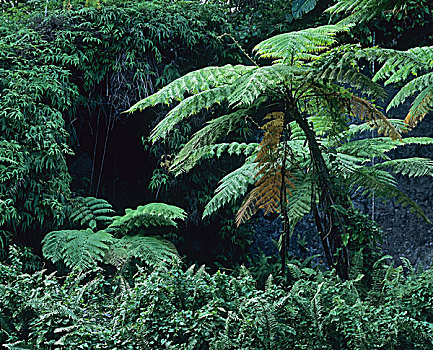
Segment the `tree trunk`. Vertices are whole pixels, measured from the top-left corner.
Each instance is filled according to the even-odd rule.
[[[295,105],[291,105],[290,112],[293,119],[302,129],[306,136],[314,168],[318,180],[319,196],[319,203],[317,208],[313,203],[313,212],[316,225],[320,235],[326,258],[330,267],[335,267],[339,276],[345,280],[349,278],[349,257],[347,247],[343,244],[342,235],[345,231],[345,225],[347,222],[347,217],[336,209],[336,204],[345,208],[350,207],[350,204],[345,196],[335,187],[316,138],[314,130],[308,123],[307,119],[302,116]]]

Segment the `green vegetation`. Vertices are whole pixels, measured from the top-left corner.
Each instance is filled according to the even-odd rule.
[[[19,260],[13,257],[14,267],[1,266],[0,291],[0,304],[3,311],[1,323],[8,337],[8,349],[40,348],[85,349],[91,348],[122,349],[205,349],[344,349],[398,348],[411,349],[429,349],[432,343],[433,329],[431,308],[433,281],[432,270],[415,273],[410,265],[406,265],[406,277],[402,266],[394,267],[385,258],[377,263],[372,283],[365,286],[362,274],[355,280],[343,282],[334,274],[317,272],[313,269],[290,264],[290,281],[283,286],[275,283],[270,276],[263,290],[256,289],[254,277],[244,267],[232,276],[221,271],[211,275],[203,268],[192,266],[185,271],[177,265],[159,268],[149,273],[139,270],[129,282],[120,277],[108,277],[99,270],[92,270],[87,273],[72,273],[62,280],[43,271],[32,275],[21,274]],[[29,340],[25,344],[23,337]]]
[[[395,158],[395,150],[414,146],[423,149],[433,146],[433,137],[407,135],[433,111],[433,4],[423,0],[376,1],[360,0],[317,1],[313,0],[148,1],[144,0],[54,1],[0,1],[0,349],[433,349],[433,268],[384,255],[380,248],[385,236],[378,224],[359,206],[372,198],[395,202],[432,225],[431,219],[399,183],[401,178],[433,177],[433,160],[420,155]],[[254,251],[251,241],[263,238],[265,225],[273,226],[278,253]],[[317,236],[322,246],[313,255],[307,244]],[[297,233],[299,254],[291,246]],[[405,105],[409,106],[403,116],[395,111]],[[418,32],[419,42],[410,40]]]

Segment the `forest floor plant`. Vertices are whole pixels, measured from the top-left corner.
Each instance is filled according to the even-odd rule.
[[[111,276],[96,268],[85,273],[76,271],[61,279],[43,270],[30,275],[22,272],[20,259],[12,248],[11,265],[0,264],[0,341],[6,349],[197,349],[261,349],[265,350],[290,349],[428,349],[433,347],[433,315],[431,311],[433,280],[433,269],[415,271],[405,259],[402,266],[394,267],[390,258],[386,256],[377,261],[370,271],[372,277],[366,283],[362,274],[344,282],[333,273],[308,268],[291,261],[288,274],[290,278],[288,284],[277,284],[269,275],[263,289],[258,289],[255,281],[244,267],[231,276],[220,271],[210,275],[204,267],[184,269],[178,264],[158,268],[150,272],[140,269],[133,278],[127,280],[121,275]]]

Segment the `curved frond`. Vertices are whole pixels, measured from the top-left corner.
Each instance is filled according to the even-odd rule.
[[[373,166],[374,168],[383,169],[388,169],[394,173],[398,173],[410,177],[429,176],[433,176],[433,160],[426,158],[421,158],[413,157],[415,158],[397,159],[391,160],[380,163]]]
[[[327,49],[336,42],[335,35],[340,32],[346,31],[350,28],[349,26],[331,25],[327,25],[314,28],[310,28],[294,32],[277,35],[262,42],[255,46],[254,50],[260,57],[267,58],[293,60],[311,56],[307,54],[316,54]]]
[[[198,113],[205,109],[208,109],[216,104],[221,104],[226,101],[227,101],[229,96],[236,88],[231,85],[225,85],[223,86],[203,91],[199,93],[186,98],[183,100],[166,115],[157,125],[152,131],[149,138],[153,142],[165,137],[179,122],[190,116]]]
[[[112,207],[112,205],[103,199],[91,197],[78,197],[73,199],[69,208],[70,212],[69,216],[69,220],[74,223],[78,223],[82,226],[88,227],[92,229],[96,228],[98,223],[105,224],[111,222],[112,216],[115,212]]]
[[[178,260],[179,258],[178,253],[174,245],[170,242],[159,236],[145,236],[135,235],[133,236],[125,236],[117,240],[112,246],[105,256],[104,261],[115,266],[120,267],[126,263],[132,258],[138,259],[152,266],[156,266],[168,261]]]
[[[392,139],[385,137],[377,137],[373,138],[368,138],[349,142],[344,144],[337,148],[338,152],[344,153],[358,157],[361,157],[370,160],[374,158],[379,158],[389,160],[389,157],[385,154],[395,148],[411,144],[428,145],[433,144],[433,138],[423,137],[411,137],[405,138],[401,141]]]
[[[388,49],[376,48],[364,50],[370,57],[372,53],[379,61],[385,59],[385,62],[373,78],[374,81],[384,81],[385,85],[406,81],[408,78],[416,76],[421,72],[431,70],[433,63],[432,59],[433,55],[433,46],[428,47],[418,47],[410,49],[406,51],[401,51]]]
[[[146,205],[137,207],[137,209],[125,209],[125,215],[121,216],[116,216],[107,229],[108,232],[112,232],[117,235],[131,233],[143,228],[158,226],[172,226],[177,227],[177,224],[175,220],[183,220],[187,217],[185,211],[181,208],[163,203],[151,203]]]
[[[423,120],[425,116],[433,110],[433,84],[421,92],[415,99],[410,109],[410,110],[405,119],[405,122],[412,127],[416,126],[419,122]]]
[[[238,155],[250,156],[257,151],[258,143],[243,143],[233,142],[231,143],[224,143],[204,146],[192,152],[180,163],[175,159],[174,163],[170,167],[170,171],[174,171],[176,176],[177,175],[182,172],[187,172],[193,168],[200,160],[206,159],[210,159],[214,157],[220,158],[224,153],[231,155]]]
[[[65,265],[71,268],[89,269],[95,266],[98,261],[102,261],[105,254],[109,248],[110,244],[113,243],[113,237],[108,233],[104,231],[93,232],[90,228],[85,230],[74,230],[54,231],[49,233],[43,240],[43,253],[45,257],[55,262],[60,260],[64,261]]]
[[[135,104],[128,110],[126,112],[131,113],[138,110],[142,110],[160,104],[169,104],[175,101],[182,101],[188,93],[192,95],[218,87],[232,83],[243,74],[256,67],[226,65],[221,67],[208,67],[191,72],[175,80],[156,93],[149,96]]]
[[[362,167],[352,172],[346,179],[347,183],[351,189],[355,190],[360,189],[363,195],[371,195],[373,194],[379,197],[391,199],[395,199],[396,203],[409,208],[411,212],[416,214],[430,224],[432,224],[420,206],[404,193],[397,188],[397,183],[394,177],[384,170],[373,167]]]
[[[401,140],[402,138],[399,131],[394,126],[384,114],[377,109],[373,104],[366,100],[362,98],[356,96],[352,96],[350,103],[350,111],[353,115],[362,120],[366,120],[372,122],[376,129],[378,133],[383,135],[388,136],[393,140]]]
[[[348,16],[339,22],[343,24],[348,23],[358,23],[368,21],[375,17],[383,11],[392,10],[395,6],[396,8],[399,4],[403,4],[405,0],[338,0],[336,4],[335,4],[325,11],[332,14],[344,14]]]
[[[190,159],[200,149],[206,146],[213,145],[221,137],[225,136],[237,128],[240,122],[248,116],[248,109],[242,109],[232,113],[216,118],[208,122],[208,124],[203,128],[196,132],[183,148],[179,151],[171,165],[170,170],[178,174],[182,171],[187,171],[193,167],[196,162]],[[185,162],[192,162],[192,164],[188,166],[185,165]]]
[[[226,176],[220,181],[220,185],[216,188],[214,197],[207,203],[203,214],[203,218],[211,215],[218,210],[229,203],[233,203],[237,200],[245,195],[248,190],[248,187],[255,182],[256,175],[258,171],[256,168],[256,163],[246,163]]]
[[[290,222],[295,223],[302,219],[303,217],[311,211],[312,189],[312,179],[309,175],[305,175],[301,178],[299,178],[295,175],[294,187],[291,191],[291,196],[288,202],[287,214]]]
[[[274,64],[276,65],[262,67],[255,69],[241,77],[236,83],[236,89],[232,92],[228,98],[229,104],[234,107],[243,108],[250,106],[260,97],[264,95],[272,95],[279,94],[280,92],[279,88],[289,81],[295,79],[303,79],[308,71],[304,68],[298,68],[282,64]]]
[[[409,97],[414,95],[424,90],[433,86],[433,72],[431,72],[416,78],[412,80],[403,87],[395,96],[388,105],[387,109],[388,111],[392,108],[394,108],[400,105],[406,101]]]

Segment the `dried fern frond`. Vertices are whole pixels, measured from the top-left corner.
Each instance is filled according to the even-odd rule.
[[[350,110],[353,115],[358,118],[362,120],[366,120],[372,122],[376,128],[379,134],[391,137],[391,139],[396,140],[401,140],[402,138],[400,133],[384,114],[377,109],[373,104],[366,100],[357,96],[352,96],[350,100]]]
[[[263,209],[265,214],[276,213],[280,212],[281,190],[283,183],[283,170],[281,165],[280,152],[281,137],[283,132],[284,124],[284,112],[274,112],[268,114],[264,119],[268,121],[262,128],[265,132],[262,140],[258,147],[257,155],[255,160],[257,169],[255,187],[246,198],[240,208],[236,216],[236,224],[239,225],[245,222],[253,216],[259,209]],[[291,180],[293,177],[287,170],[284,174],[284,185],[295,188]],[[291,194],[290,190],[286,191]]]

